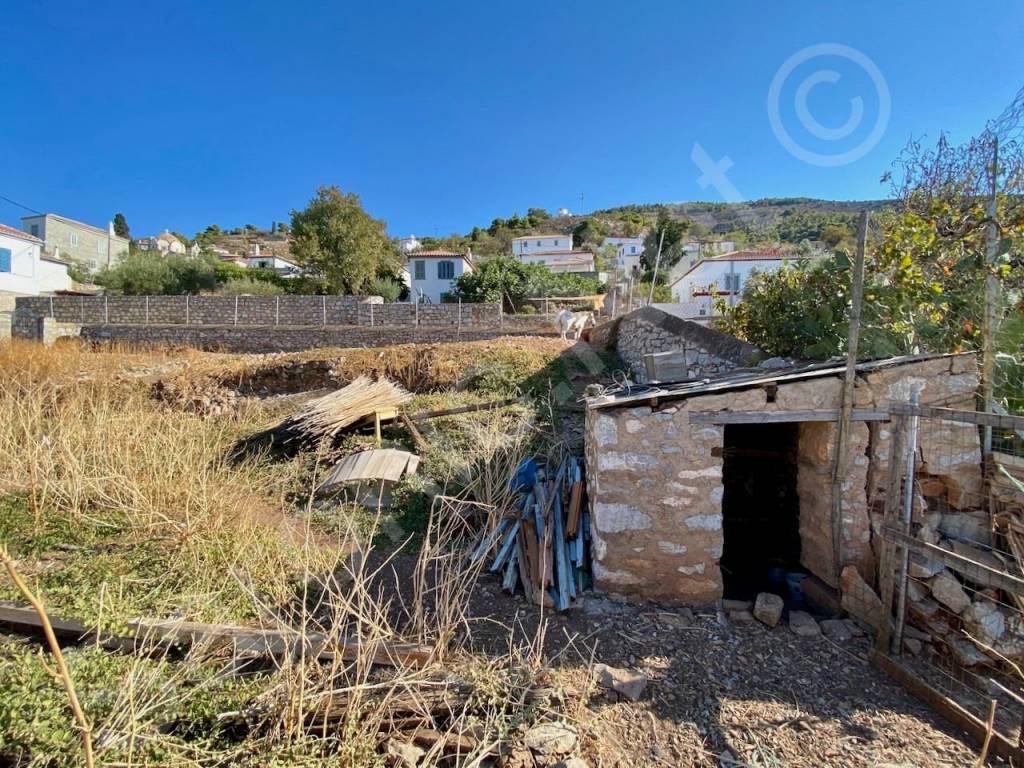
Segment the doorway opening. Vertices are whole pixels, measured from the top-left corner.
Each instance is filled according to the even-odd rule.
[[[739,424],[725,426],[723,458],[723,523],[724,545],[721,562],[726,598],[749,600],[764,590],[786,597],[786,575],[800,571],[799,505],[797,487],[799,427],[797,423]]]

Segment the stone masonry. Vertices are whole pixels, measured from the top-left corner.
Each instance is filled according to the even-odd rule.
[[[682,319],[654,305],[636,310],[615,321],[599,333],[592,333],[592,337],[613,347],[623,361],[629,365],[637,381],[644,383],[649,379],[644,359],[646,355],[667,352],[683,352],[688,368],[688,377],[693,378],[721,373],[756,362],[758,351],[752,346],[735,338],[694,322]]]
[[[595,583],[600,589],[683,605],[703,605],[720,598],[723,590],[719,561],[724,547],[722,514],[724,426],[690,423],[690,413],[700,411],[788,411],[838,408],[842,379],[834,375],[766,387],[739,388],[718,394],[695,393],[684,398],[601,407],[587,406],[586,457],[592,520]],[[871,582],[875,577],[875,536],[880,520],[876,498],[888,471],[890,437],[886,423],[853,422],[850,455],[842,497],[842,565],[853,565]],[[829,585],[837,586],[833,559],[830,490],[836,424],[829,422],[802,422],[799,428],[797,483],[800,511],[801,563]],[[976,361],[972,354],[917,360],[857,375],[855,407],[885,409],[894,401],[905,401],[911,386],[920,386],[922,403],[969,407],[978,383]],[[951,511],[977,504],[982,481],[978,430],[939,420],[922,420],[922,447],[929,442],[928,430],[936,430],[932,447],[924,449],[922,472],[933,479]],[[938,455],[941,446],[950,446],[949,436],[940,431],[953,431],[958,449]]]

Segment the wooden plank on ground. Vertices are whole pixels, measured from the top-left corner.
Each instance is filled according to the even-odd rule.
[[[908,403],[895,403],[890,406],[890,412],[908,415],[917,415],[922,417],[1015,430],[1024,430],[1024,417],[996,414],[919,405],[915,406]]]
[[[134,635],[101,637],[103,647],[126,650],[151,644],[159,646],[230,643],[234,650],[243,655],[278,657],[296,654],[301,650],[303,640],[297,632],[230,625],[209,624],[171,620],[139,619],[128,623]],[[381,642],[372,645],[374,664],[397,666],[422,666],[432,657],[433,649],[428,646],[404,643]],[[321,634],[311,633],[304,637],[307,655],[326,661],[335,659],[354,661],[367,651],[366,646],[358,641],[344,639],[334,641]],[[42,624],[35,609],[17,606],[0,606],[0,624],[22,634],[35,634],[42,631]],[[48,615],[57,638],[77,642],[95,637],[95,633],[81,622]]]
[[[886,655],[875,652],[870,655],[872,663],[902,685],[913,694],[928,704],[940,715],[969,734],[981,743],[985,740],[987,732],[987,724],[959,704],[930,686],[918,676],[903,667]],[[1024,764],[1024,751],[1014,742],[1008,739],[997,731],[992,732],[991,749],[1005,759],[1012,760],[1016,765]]]
[[[430,411],[425,411],[409,414],[408,418],[414,422],[436,418],[480,411],[505,407],[519,402],[517,398],[504,398],[506,399],[497,400],[484,403],[462,406],[445,409]]]
[[[915,553],[936,561],[962,574],[972,581],[983,585],[1000,589],[1017,596],[1024,596],[1024,579],[1004,571],[997,570],[955,552],[919,540],[888,524],[882,528],[883,538],[896,543]]]
[[[837,422],[840,415],[838,410],[797,410],[795,411],[696,411],[690,413],[690,423],[725,425],[732,424],[760,424],[806,422]],[[890,421],[890,412],[865,409],[852,409],[851,414],[851,421]]]

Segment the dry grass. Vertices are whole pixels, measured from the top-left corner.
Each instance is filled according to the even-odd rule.
[[[239,619],[294,635],[299,651],[254,677],[238,678],[235,661],[213,648],[196,647],[183,658],[149,654],[125,659],[93,650],[73,652],[68,668],[83,692],[83,708],[95,726],[98,763],[124,765],[385,765],[389,739],[423,748],[420,765],[474,765],[547,709],[539,640],[497,659],[474,658],[465,651],[473,630],[467,606],[484,561],[469,565],[466,555],[481,518],[500,513],[508,502],[507,480],[534,437],[527,420],[510,423],[510,414],[478,415],[467,421],[462,468],[450,478],[460,497],[437,497],[408,593],[385,592],[378,577],[391,558],[370,558],[377,532],[343,518],[329,535],[310,527],[310,507],[294,501],[298,489],[313,487],[318,470],[315,456],[274,463],[261,455],[235,464],[229,457],[235,441],[263,424],[199,416],[152,401],[144,381],[152,370],[181,368],[175,357],[0,344],[0,503],[17,510],[0,527],[23,572],[52,609],[113,625],[139,612],[211,621]],[[0,722],[24,723],[18,737],[0,734],[0,761],[13,750],[29,755],[26,764],[73,765],[78,757],[67,740],[38,725],[49,717],[59,726],[67,708],[53,708],[61,693],[31,680],[32,657],[6,664],[0,653],[0,701],[6,689],[34,692],[9,696],[0,705]],[[430,643],[434,654],[424,667],[380,668],[371,661],[384,644],[400,640]],[[317,661],[306,656],[310,633],[360,640],[361,653],[353,661]],[[192,370],[205,368],[205,360],[185,357]]]

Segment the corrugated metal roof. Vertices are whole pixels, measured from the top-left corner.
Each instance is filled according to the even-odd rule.
[[[758,369],[746,369],[730,372],[718,377],[672,383],[664,383],[623,387],[586,400],[586,408],[596,410],[627,405],[631,403],[653,399],[672,400],[774,384],[818,378],[842,374],[846,369],[845,363],[827,362],[807,365],[802,367],[781,369],[769,372]],[[856,367],[857,372],[868,372],[921,361],[957,356],[957,354],[926,354],[922,355],[904,356],[861,362]]]
[[[418,467],[419,457],[411,453],[394,449],[372,449],[347,456],[337,464],[325,480],[317,489],[317,493],[323,492],[343,483],[370,480],[378,480],[399,481],[404,474],[414,474]]]

